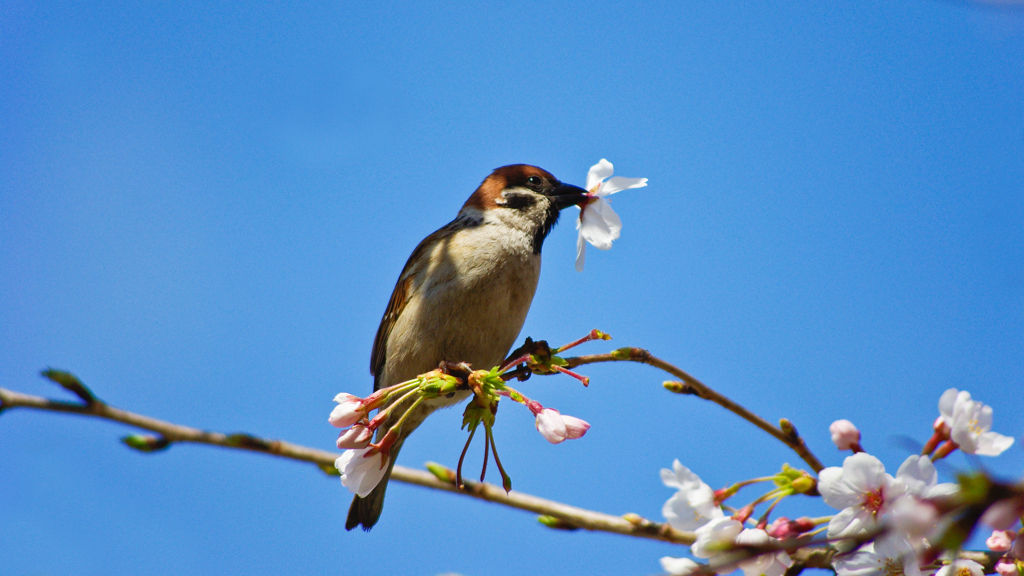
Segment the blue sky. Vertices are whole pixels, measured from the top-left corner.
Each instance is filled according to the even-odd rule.
[[[955,454],[939,469],[946,481],[959,468],[981,464],[1003,477],[1021,477],[1024,457],[1024,12],[964,2],[762,3],[417,4],[71,3],[8,1],[0,21],[0,386],[60,398],[63,392],[36,376],[47,365],[73,371],[110,404],[195,427],[252,433],[332,450],[336,431],[325,422],[336,392],[367,393],[373,385],[366,368],[373,336],[404,260],[421,238],[448,221],[493,167],[520,162],[540,165],[565,181],[582,185],[589,165],[608,157],[619,175],[650,178],[650,186],[613,197],[625,229],[611,252],[589,251],[586,272],[574,272],[575,231],[568,216],[546,241],[540,286],[522,335],[564,343],[598,327],[616,338],[581,352],[631,345],[648,348],[772,421],[790,417],[826,465],[842,463],[826,432],[833,419],[848,418],[862,428],[865,446],[893,471],[929,434],[941,391],[954,386],[995,407],[995,430],[1019,439],[1006,455],[976,462]],[[370,533],[344,531],[349,492],[308,465],[192,445],[144,456],[120,446],[121,425],[14,410],[0,416],[0,533],[9,574],[553,574],[656,574],[660,555],[683,555],[680,547],[601,534],[551,532],[529,514],[404,485],[391,486],[382,522]],[[536,433],[527,410],[505,405],[495,427],[502,459],[518,490],[613,514],[632,512],[657,520],[670,492],[657,474],[676,457],[716,487],[799,463],[784,447],[718,407],[663,391],[664,375],[644,365],[589,366],[589,390],[566,378],[534,378],[520,387],[528,396],[593,423],[585,439],[552,447]],[[400,464],[455,463],[464,441],[458,409],[433,416],[403,448]],[[786,515],[829,513],[821,502],[804,498],[782,506]]]

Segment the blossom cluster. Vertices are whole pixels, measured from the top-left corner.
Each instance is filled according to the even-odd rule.
[[[1024,488],[1020,487],[990,498],[987,478],[977,482],[982,488],[971,488],[969,476],[958,483],[939,483],[934,461],[958,449],[970,454],[996,456],[1012,446],[1014,439],[991,431],[992,408],[972,399],[968,392],[949,389],[941,397],[933,435],[920,455],[906,457],[894,476],[887,473],[882,461],[862,449],[860,433],[850,421],[838,420],[830,428],[833,442],[841,450],[853,450],[841,466],[822,469],[813,484],[825,503],[839,511],[831,516],[791,520],[782,516],[769,524],[769,515],[783,497],[797,493],[814,494],[805,484],[812,479],[787,467],[776,476],[751,480],[716,491],[676,460],[672,470],[661,470],[663,484],[678,491],[663,505],[663,515],[674,529],[696,532],[691,556],[710,561],[706,566],[686,558],[662,557],[662,568],[671,574],[726,573],[738,568],[748,576],[782,576],[793,561],[786,551],[810,543],[814,536],[824,531],[827,544],[835,549],[832,565],[838,576],[983,576],[981,564],[955,556],[968,534],[963,533],[964,509],[980,500],[988,507],[979,519],[994,530],[986,543],[991,550],[1005,553],[993,568],[1002,576],[1024,576],[1024,543],[1019,523],[1024,512]],[[777,488],[727,516],[721,504],[744,486],[771,480]],[[757,505],[773,499],[767,511],[756,521],[749,520]]]
[[[516,368],[545,373],[565,373],[587,384],[588,379],[565,368],[565,360],[553,355],[588,341],[610,339],[609,335],[593,329],[588,335],[557,349],[550,349],[546,343],[529,340],[524,348],[534,348],[490,370],[472,370],[468,364],[443,364],[442,368],[420,375],[416,378],[377,391],[367,398],[360,398],[348,393],[339,393],[334,400],[337,404],[328,418],[329,424],[342,429],[336,442],[338,448],[346,451],[334,462],[344,487],[364,498],[387,476],[391,463],[391,447],[419,423],[414,421],[403,431],[403,426],[421,403],[440,397],[449,397],[457,391],[471,391],[472,397],[464,412],[463,424],[470,432],[467,448],[479,426],[483,424],[488,450],[493,454],[506,490],[510,490],[511,482],[501,465],[494,442],[492,428],[499,398],[506,397],[527,407],[535,415],[535,427],[544,439],[554,444],[584,437],[591,425],[579,418],[562,414],[527,397],[507,384],[506,379],[512,377]],[[457,485],[462,486],[462,462],[467,451],[463,450],[457,469]],[[374,408],[380,411],[371,419],[369,415]],[[377,432],[377,443],[370,442]],[[486,470],[486,459],[481,479]]]

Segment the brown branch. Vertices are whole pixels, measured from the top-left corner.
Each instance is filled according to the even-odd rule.
[[[176,424],[112,407],[94,397],[87,403],[53,400],[0,388],[0,413],[15,408],[22,408],[87,416],[118,422],[156,433],[159,437],[130,437],[124,441],[130,446],[146,452],[162,449],[173,443],[196,443],[250,451],[314,464],[332,474],[337,453],[317,449],[279,440],[268,440],[247,434],[223,434]],[[667,524],[652,522],[634,514],[617,516],[580,508],[515,491],[506,492],[503,488],[489,483],[465,482],[465,488],[461,490],[454,485],[454,472],[432,465],[433,473],[397,466],[393,469],[392,480],[470,497],[542,515],[545,525],[562,529],[580,529],[612,533],[685,545],[693,544],[695,533],[676,530]],[[787,573],[797,574],[803,568],[830,569],[835,550],[818,544],[813,546],[793,546],[789,541],[774,546],[789,549],[794,565]],[[963,551],[959,557],[974,559],[991,571],[1000,553]],[[576,365],[604,361],[595,355],[570,359]]]
[[[747,409],[712,389],[685,371],[654,356],[648,350],[628,346],[606,354],[597,354],[565,358],[567,369],[582,365],[605,362],[628,361],[647,364],[660,369],[683,381],[681,382],[666,382],[665,387],[671,391],[683,394],[690,394],[715,403],[736,414],[782,442],[796,453],[816,472],[820,472],[824,467],[821,463],[810,451],[789,420],[781,419],[781,428],[773,425]]]
[[[208,431],[172,423],[112,407],[97,399],[88,404],[47,399],[0,388],[0,412],[15,408],[24,408],[94,417],[118,422],[159,434],[160,438],[130,437],[124,440],[129,446],[144,451],[163,449],[173,443],[197,443],[256,452],[314,464],[328,472],[333,472],[338,453],[321,450],[279,440],[267,440],[247,434],[226,434]],[[676,530],[666,524],[651,522],[633,514],[618,516],[587,510],[515,491],[506,494],[504,488],[488,483],[465,482],[465,490],[458,490],[453,483],[440,480],[431,473],[395,465],[391,476],[392,480],[479,499],[555,518],[560,521],[560,527],[613,533],[681,544],[691,544],[695,538],[693,533]]]

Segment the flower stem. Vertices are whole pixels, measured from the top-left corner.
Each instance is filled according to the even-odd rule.
[[[470,434],[460,456],[456,471],[456,485],[460,490],[465,488],[462,478],[462,468],[465,456],[475,434],[476,429],[476,425],[471,425]]]
[[[493,452],[495,463],[502,477],[502,483],[507,495],[511,490],[512,484],[510,476],[506,472],[501,463],[496,450],[496,444],[494,440],[492,428],[485,423],[485,431],[490,439],[490,445]]]

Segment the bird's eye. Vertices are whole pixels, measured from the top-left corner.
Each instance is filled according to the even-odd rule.
[[[531,176],[527,179],[527,183],[534,186],[538,186],[542,184],[542,181],[540,177],[536,176]]]

